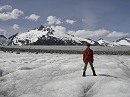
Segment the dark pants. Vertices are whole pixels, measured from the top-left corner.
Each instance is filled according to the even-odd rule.
[[[92,70],[94,76],[96,76],[96,74],[93,66],[93,62],[85,62],[84,71],[83,72],[83,76],[87,75],[86,74],[86,71],[88,63],[89,63]]]

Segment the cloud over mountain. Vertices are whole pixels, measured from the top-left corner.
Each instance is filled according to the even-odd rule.
[[[55,16],[48,16],[47,19],[47,23],[48,25],[57,24],[61,24],[62,23],[60,18],[58,18]]]
[[[2,29],[0,29],[0,35],[5,35],[6,34],[6,30]]]
[[[24,12],[18,9],[14,9],[10,12],[2,13],[0,13],[0,20],[7,21],[5,20],[18,19],[22,14],[23,16]]]
[[[31,16],[26,16],[25,19],[36,21],[38,21],[38,20],[40,17],[41,16],[34,14],[29,15]]]
[[[19,25],[18,24],[15,24],[11,27],[15,30],[18,30],[19,29]]]
[[[98,37],[96,38],[100,37],[98,38],[102,37],[111,38],[118,37],[116,38],[124,37],[130,34],[127,33],[114,31],[110,31],[105,29],[99,29],[97,30],[80,30],[74,31],[70,31],[70,33],[72,33],[76,36],[84,38],[93,38]]]
[[[109,37],[124,37],[130,34],[122,32],[119,32],[114,31],[110,33],[106,36]]]
[[[8,5],[3,5],[5,6],[0,6],[0,11],[7,10],[11,10],[12,8],[12,6]]]
[[[66,23],[73,24],[77,21],[73,20],[68,19],[67,18]]]
[[[61,26],[53,26],[51,27],[55,30],[53,31],[60,32],[64,32],[65,33],[66,32],[66,28]]]
[[[105,35],[109,33],[109,31],[105,29],[100,29],[96,30],[81,30],[73,31],[69,31],[69,32],[74,34],[74,35],[79,37],[86,38],[99,37]]]

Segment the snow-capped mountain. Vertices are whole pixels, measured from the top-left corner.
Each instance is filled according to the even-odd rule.
[[[101,46],[109,46],[110,44],[110,42],[105,40],[101,38],[97,41]]]
[[[130,38],[128,37],[124,37],[122,38],[121,38],[113,42],[110,42],[103,39],[102,38],[97,41],[101,46],[130,46]]]
[[[4,35],[0,35],[0,45],[6,44],[7,43],[7,39]]]
[[[67,33],[61,32],[57,32],[53,30],[51,26],[44,26],[42,25],[38,28],[36,28],[27,32],[17,35],[16,36],[12,41],[12,45],[82,45],[90,43],[90,44],[94,45],[98,45],[98,42],[88,39],[78,38],[80,37],[74,37],[74,36]]]
[[[13,41],[13,39],[19,34],[17,33],[13,35],[8,38],[8,45],[11,45]]]
[[[121,38],[112,43],[113,45],[118,46],[130,46],[130,37],[124,37],[122,38]]]
[[[11,45],[84,45],[88,44],[88,43],[93,45],[96,46],[100,45],[101,46],[130,46],[130,37],[125,37],[117,40],[113,42],[110,42],[103,39],[102,38],[97,41],[91,40],[93,39],[85,38],[87,39],[76,37],[75,36],[70,34],[71,33],[61,32],[54,31],[52,27],[50,26],[45,26],[41,25],[40,27],[36,28],[33,29],[28,31],[29,32],[25,32],[20,34],[16,33],[16,34],[9,37],[8,40],[8,44]]]

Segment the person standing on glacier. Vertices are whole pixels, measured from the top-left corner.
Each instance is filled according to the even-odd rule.
[[[96,76],[96,73],[94,68],[93,65],[94,58],[93,57],[93,51],[94,50],[90,49],[90,44],[88,44],[87,47],[83,52],[83,61],[85,64],[83,71],[83,77],[87,76],[86,75],[86,71],[88,63],[89,63],[93,73],[93,76]]]

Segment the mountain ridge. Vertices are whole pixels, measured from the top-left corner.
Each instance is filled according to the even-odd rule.
[[[12,45],[83,45],[88,44],[88,43],[97,46],[95,45],[100,45],[97,42],[89,39],[85,39],[77,37],[75,37],[67,33],[61,32],[57,32],[52,29],[51,26],[44,26],[42,25],[39,27],[24,33],[17,35],[13,40]]]
[[[0,45],[2,45],[6,43],[7,43],[7,39],[4,35],[0,35]]]
[[[17,33],[13,35],[8,38],[7,39],[4,35],[0,35],[0,45],[85,45],[90,44],[94,46],[130,46],[130,37],[124,37],[117,40],[113,42],[110,42],[101,38],[99,40],[95,41],[89,38],[84,38],[76,37],[73,35],[70,34],[72,33],[59,32],[55,31],[51,26],[49,26],[42,25],[38,27],[23,33]]]

